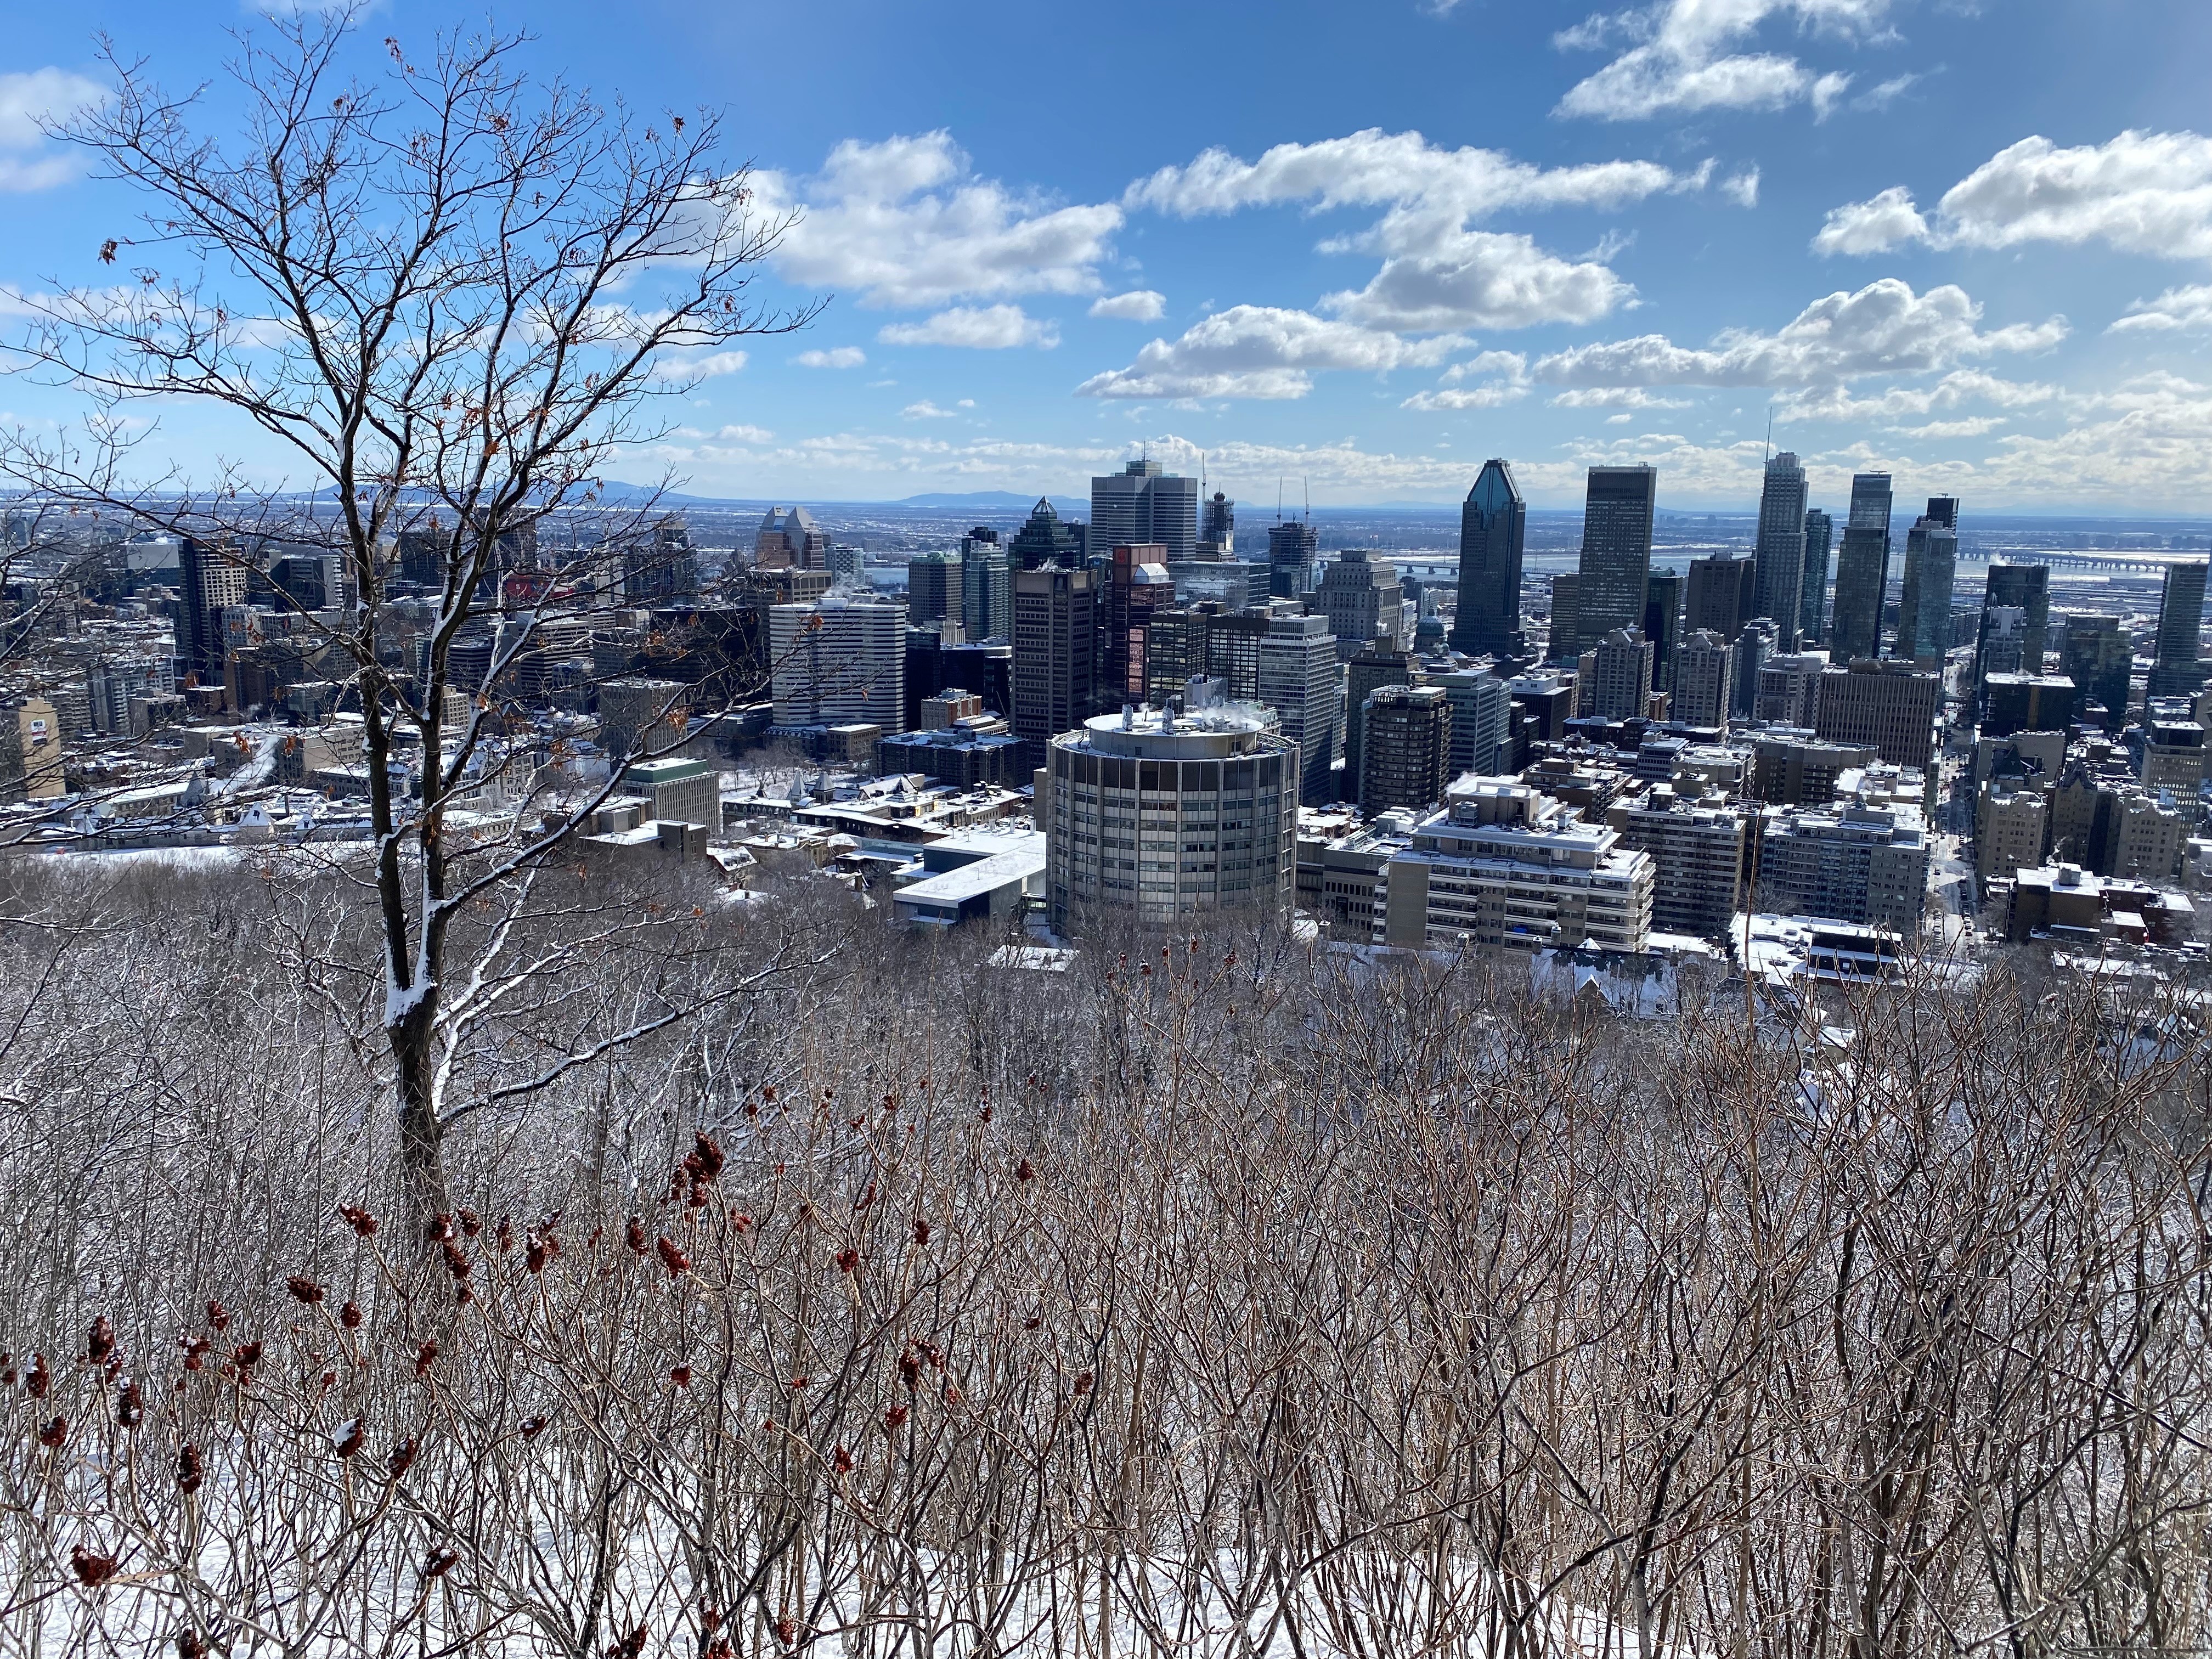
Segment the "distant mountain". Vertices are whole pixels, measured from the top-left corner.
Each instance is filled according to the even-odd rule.
[[[982,512],[1017,513],[1024,515],[1034,507],[1037,496],[1004,491],[982,491],[965,493],[930,493],[909,496],[890,505],[922,508],[942,508]],[[1049,498],[1056,511],[1064,518],[1088,519],[1089,501],[1075,498],[1054,496]]]

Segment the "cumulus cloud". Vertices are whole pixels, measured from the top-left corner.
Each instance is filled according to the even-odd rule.
[[[1761,176],[1760,168],[1754,163],[1723,181],[1720,187],[1722,193],[1736,204],[1747,210],[1756,207]]]
[[[1158,320],[1164,313],[1164,296],[1155,290],[1139,289],[1111,296],[1103,296],[1092,302],[1088,313],[1095,318],[1138,321]]]
[[[59,68],[48,67],[32,71],[0,74],[0,192],[26,192],[50,188],[76,177],[82,170],[75,154],[53,151],[46,144],[42,123],[65,118],[76,110],[105,100],[106,90],[93,81]]]
[[[770,258],[778,273],[795,283],[858,295],[863,305],[892,308],[933,307],[962,298],[996,299],[1032,293],[1086,294],[1099,289],[1097,270],[1124,217],[1113,204],[1060,205],[974,174],[967,156],[943,131],[868,143],[848,139],[832,150],[821,173],[807,179],[764,170],[751,179],[764,215],[804,210]]]
[[[1569,349],[1539,360],[1534,373],[1540,380],[1571,387],[1693,386],[1788,387],[1832,385],[1875,374],[1924,373],[1993,353],[2033,351],[2057,344],[2069,332],[2063,318],[1983,331],[1978,326],[1983,308],[1958,287],[1946,284],[1918,295],[1902,280],[1886,277],[1850,294],[1840,290],[1814,302],[1774,334],[1742,330],[1726,331],[1706,347],[1684,347],[1659,334]]]
[[[1561,50],[1626,50],[1569,89],[1554,110],[1559,115],[1618,121],[1711,110],[1771,111],[1803,102],[1825,117],[1846,89],[1851,76],[1840,71],[1817,72],[1790,54],[1745,49],[1771,16],[1793,20],[1802,31],[1852,39],[1873,38],[1883,31],[1891,0],[1661,0],[1650,7],[1594,17],[1553,37]]]
[[[1932,217],[1922,215],[1906,188],[1895,185],[1868,201],[1833,210],[1813,245],[1820,252],[1871,253],[1917,240],[1939,247],[2009,248],[2039,240],[2076,245],[2097,240],[2121,251],[2165,257],[2212,258],[2212,139],[2192,132],[2151,132],[2130,129],[2102,145],[2062,147],[2035,135],[2005,148],[1945,192]]]
[[[907,346],[930,345],[983,349],[1001,349],[1026,346],[1050,349],[1060,343],[1056,326],[1049,321],[1031,318],[1017,305],[1002,304],[984,307],[953,307],[937,313],[917,324],[889,325],[879,331],[878,337],[885,343]]]
[[[955,418],[955,411],[940,407],[930,400],[923,399],[906,406],[900,413],[907,419],[944,419]]]
[[[844,369],[865,365],[866,359],[863,349],[855,346],[842,346],[830,349],[811,349],[797,354],[792,361],[799,366],[813,368]]]
[[[1926,416],[1931,412],[1976,403],[2014,410],[2063,402],[2065,393],[2050,383],[2009,380],[1979,368],[1951,370],[1936,380],[1915,386],[1893,386],[1870,396],[1856,395],[1840,384],[1788,394],[1776,402],[1777,413],[1794,420],[1829,421],[1859,424]]]
[[[2109,326],[2108,332],[2212,330],[2212,286],[2198,285],[2166,289],[2154,300],[2136,301],[2130,310]]]
[[[1174,341],[1157,337],[1140,350],[1130,368],[1096,374],[1076,388],[1079,395],[1109,398],[1204,398],[1282,399],[1302,398],[1310,391],[1313,370],[1384,372],[1403,367],[1432,367],[1469,343],[1455,335],[1410,342],[1394,333],[1293,309],[1239,305],[1203,319]]]
[[[1498,407],[1525,397],[1529,390],[1525,355],[1493,349],[1451,365],[1439,378],[1442,389],[1420,392],[1405,400],[1401,407],[1414,410],[1437,412]]]
[[[673,356],[662,359],[654,370],[654,380],[662,386],[686,386],[711,379],[738,373],[743,370],[750,359],[744,350],[729,349],[692,357]]]
[[[1607,266],[1603,252],[1574,260],[1550,253],[1526,236],[1475,230],[1472,222],[1504,210],[1558,208],[1611,209],[1667,191],[1701,189],[1710,177],[1710,164],[1685,173],[1648,161],[1618,161],[1549,169],[1522,161],[1498,150],[1434,146],[1419,132],[1389,133],[1371,128],[1334,140],[1276,145],[1252,161],[1214,148],[1184,166],[1166,167],[1128,187],[1123,204],[1187,217],[1231,213],[1248,207],[1297,204],[1316,210],[1364,206],[1388,210],[1370,228],[1322,243],[1323,252],[1380,253],[1384,264],[1365,287],[1328,296],[1323,307],[1368,326],[1420,331],[1470,327],[1519,327],[1547,321],[1590,322],[1628,301],[1634,290]]]
[[[1607,386],[1571,389],[1557,393],[1547,401],[1553,407],[1577,409],[1610,408],[1632,410],[1677,410],[1692,407],[1692,400],[1664,397],[1639,386]]]

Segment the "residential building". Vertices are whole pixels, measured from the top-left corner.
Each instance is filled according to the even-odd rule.
[[[59,719],[52,702],[44,696],[27,695],[0,701],[0,805],[58,799],[67,793],[63,769],[64,747]]]
[[[774,726],[787,730],[872,722],[891,732],[905,726],[905,608],[890,597],[839,591],[811,601],[769,607]]]
[[[1807,477],[1796,453],[1784,452],[1770,457],[1765,464],[1754,547],[1753,597],[1751,615],[1765,617],[1776,622],[1785,644],[1794,647],[1798,637],[1802,587],[1805,577]]]
[[[1856,659],[1846,668],[1831,666],[1822,677],[1814,727],[1818,736],[1838,743],[1871,744],[1887,763],[1926,770],[1934,755],[1936,720],[1941,701],[1942,677],[1917,672],[1908,663]]]
[[[1013,575],[1012,728],[1028,744],[1032,765],[1043,763],[1050,741],[1059,734],[1076,730],[1097,710],[1100,606],[1097,572],[1046,567]]]
[[[1724,937],[1741,904],[1747,821],[1743,814],[1723,804],[1703,801],[1662,784],[1636,800],[1616,803],[1605,812],[1607,824],[1620,832],[1624,845],[1649,855],[1653,867],[1651,926],[1656,931],[1703,939]]]
[[[1435,685],[1383,684],[1368,695],[1363,708],[1361,769],[1358,778],[1359,809],[1369,817],[1402,807],[1423,811],[1442,799],[1450,777],[1452,708],[1445,690]]]
[[[179,593],[176,609],[174,679],[179,688],[191,684],[222,685],[227,656],[223,611],[243,605],[248,585],[248,571],[238,557],[194,538],[182,538],[179,550]]]
[[[1502,779],[1468,779],[1450,786],[1443,807],[1415,824],[1408,847],[1391,856],[1384,869],[1376,942],[1401,948],[1539,950],[1591,945],[1608,950],[1641,953],[1650,942],[1654,882],[1653,860],[1608,825],[1583,822],[1559,803],[1525,785]]]
[[[1779,650],[1779,631],[1771,619],[1754,618],[1746,623],[1734,643],[1731,669],[1731,710],[1739,719],[1754,719],[1765,665]]]
[[[988,785],[1018,790],[1032,782],[1033,775],[1025,743],[1005,728],[1005,723],[992,717],[963,715],[941,726],[882,737],[875,745],[875,767],[880,775],[919,774],[939,784],[966,789]]]
[[[1462,506],[1456,608],[1449,639],[1451,648],[1468,655],[1518,659],[1528,654],[1520,613],[1527,508],[1505,459],[1492,458],[1486,460]]]
[[[1449,774],[1455,777],[1469,773],[1494,776],[1503,771],[1510,738],[1512,692],[1507,683],[1486,669],[1464,669],[1426,672],[1425,683],[1443,689],[1451,709],[1451,749]]]
[[[2151,697],[2190,696],[2204,685],[2208,673],[2202,655],[2202,635],[2208,574],[2212,564],[2202,560],[2177,562],[2168,565],[2165,574],[2148,693]]]
[[[1361,784],[1364,704],[1370,692],[1387,684],[1416,684],[1424,678],[1415,658],[1408,652],[1378,648],[1372,643],[1345,664],[1345,773],[1343,783],[1351,799],[1358,799]]]
[[[1756,562],[1722,554],[1692,558],[1687,567],[1683,624],[1686,632],[1710,631],[1732,644],[1747,622],[1759,613],[1753,608]]]
[[[1975,842],[1977,872],[1982,882],[2010,878],[2018,868],[2041,865],[2047,848],[2050,828],[2050,802],[2046,791],[2033,780],[1994,775],[1983,782],[1976,796]]]
[[[1576,653],[1587,650],[1616,629],[1641,629],[1648,587],[1656,501],[1656,470],[1648,465],[1589,468],[1576,596]]]
[[[1372,643],[1382,651],[1401,651],[1407,644],[1404,597],[1393,562],[1360,549],[1347,549],[1323,568],[1316,595],[1319,609],[1328,619],[1330,633],[1335,637],[1340,658],[1348,660]]]
[[[1958,543],[1956,530],[1958,500],[1953,497],[1932,497],[1927,510],[1907,532],[1905,570],[1894,655],[1910,659],[1923,667],[1940,667],[1949,650]]]
[[[1170,921],[1201,911],[1247,908],[1276,912],[1289,908],[1296,888],[1298,769],[1296,745],[1252,711],[1213,707],[1179,717],[1170,709],[1133,709],[1097,716],[1051,738],[1048,748],[1047,896],[1051,922],[1057,932],[1116,913],[1150,921]]]
[[[2011,884],[2006,908],[2005,936],[2012,944],[2063,943],[2102,951],[2111,945],[2179,945],[2194,920],[2193,908],[2185,894],[2160,890],[2141,881],[2118,879],[2087,872],[2072,864],[2055,864],[2017,872]]]
[[[1778,914],[1890,927],[1906,933],[1917,933],[1926,902],[1929,849],[1921,815],[1910,809],[1842,805],[1826,808],[1784,809],[1767,817],[1758,828],[1755,852],[1757,903],[1761,909]]]
[[[1798,622],[1800,645],[1808,647],[1821,642],[1826,616],[1826,604],[1833,533],[1832,517],[1823,509],[1808,509],[1805,519],[1805,551]]]
[[[1584,712],[1608,719],[1643,718],[1652,678],[1653,647],[1638,628],[1613,629],[1585,656],[1593,665],[1584,697]]]
[[[1831,665],[1827,652],[1816,650],[1770,656],[1759,666],[1753,717],[1778,726],[1810,729],[1816,726],[1822,681]]]
[[[2119,793],[2109,827],[2111,839],[2109,874],[2128,878],[2164,882],[2177,876],[2192,828],[2192,818],[2181,809],[2169,793],[2130,790]]]
[[[1318,807],[1334,795],[1332,766],[1335,757],[1342,673],[1325,617],[1305,614],[1267,617],[1267,632],[1257,645],[1256,701],[1275,712],[1283,736],[1297,744],[1301,770],[1298,796],[1303,805]]]
[[[1677,653],[1672,709],[1673,719],[1693,726],[1724,726],[1731,713],[1731,651],[1721,635],[1702,628],[1687,635]]]
[[[1093,548],[1156,544],[1166,548],[1166,561],[1192,559],[1197,551],[1200,483],[1196,479],[1164,473],[1160,463],[1142,459],[1127,462],[1120,474],[1092,477],[1088,541]]]
[[[1850,510],[1839,553],[1829,637],[1831,654],[1839,662],[1879,656],[1890,556],[1891,474],[1868,471],[1854,476]]]
[[[1804,731],[1777,729],[1753,734],[1751,793],[1760,801],[1778,805],[1825,806],[1835,798],[1844,774],[1872,764],[1879,758],[1873,746],[1825,743]]]

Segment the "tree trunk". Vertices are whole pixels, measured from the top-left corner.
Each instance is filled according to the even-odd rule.
[[[452,1206],[442,1158],[442,1127],[438,1120],[432,1089],[434,997],[426,995],[399,1021],[386,1029],[398,1071],[400,1188],[419,1238],[437,1215],[451,1212]]]

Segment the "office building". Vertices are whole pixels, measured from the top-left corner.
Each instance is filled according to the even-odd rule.
[[[1553,578],[1546,659],[1549,662],[1571,665],[1577,660],[1580,652],[1577,606],[1578,577],[1573,573],[1560,573]]]
[[[876,743],[876,769],[880,775],[919,774],[936,782],[961,790],[991,786],[1018,790],[1030,784],[1034,775],[1024,742],[1006,731],[988,729],[1003,724],[983,718],[967,717],[934,728],[884,736]]]
[[[1486,460],[1462,506],[1456,608],[1449,638],[1450,648],[1468,655],[1519,659],[1528,653],[1520,614],[1527,509],[1506,460],[1494,457]]]
[[[1613,629],[1585,656],[1592,664],[1582,699],[1583,713],[1611,720],[1642,718],[1646,712],[1652,675],[1653,648],[1639,629]]]
[[[1198,543],[1200,483],[1196,479],[1164,473],[1159,462],[1140,459],[1127,463],[1121,473],[1092,478],[1088,539],[1091,547],[1157,544],[1166,549],[1165,562],[1194,558]]]
[[[908,612],[909,624],[918,626],[948,621],[963,623],[963,558],[957,553],[945,551],[917,554],[908,565]]]
[[[1976,684],[1977,700],[1990,672],[2041,673],[2045,663],[2049,617],[2049,566],[2039,564],[2017,564],[1996,562],[1990,565],[1977,640]],[[2018,619],[2000,617],[2006,609],[2018,611]]]
[[[1318,557],[1317,533],[1308,520],[1283,520],[1268,526],[1268,557],[1271,598],[1298,599],[1312,589]]]
[[[1492,776],[1505,770],[1506,751],[1510,742],[1512,692],[1506,682],[1487,669],[1466,669],[1426,673],[1425,683],[1443,689],[1452,712],[1449,773],[1453,778],[1470,773]]]
[[[2147,696],[2153,697],[2188,696],[2203,688],[2208,671],[2202,657],[2202,635],[2209,562],[2197,560],[2169,563],[2165,574]]]
[[[1816,726],[1822,679],[1831,665],[1826,651],[1805,651],[1768,656],[1760,666],[1752,716],[1769,725],[1809,730]]]
[[[889,732],[904,728],[906,626],[903,605],[886,596],[836,592],[813,601],[770,606],[768,613],[775,726],[787,730],[872,722]]]
[[[1227,558],[1234,551],[1234,502],[1218,490],[1205,501],[1199,543],[1215,550],[1218,557]]]
[[[1984,736],[2001,737],[2021,732],[2063,732],[2071,722],[2078,699],[2075,683],[2066,676],[2021,673],[1992,673],[1985,689],[1985,709],[1979,730]]]
[[[1759,909],[1777,914],[1887,927],[1908,934],[1917,933],[1925,907],[1930,848],[1920,813],[1910,808],[1840,805],[1828,808],[1784,809],[1768,817],[1757,828],[1755,894]]]
[[[1114,545],[1105,578],[1098,706],[1109,709],[1125,702],[1143,702],[1147,696],[1146,630],[1154,615],[1174,606],[1176,588],[1164,562],[1164,547],[1156,545]]]
[[[1441,799],[1450,777],[1451,708],[1446,691],[1439,686],[1384,684],[1370,693],[1364,702],[1358,804],[1362,813],[1370,817],[1396,809],[1425,810]]]
[[[1008,544],[1010,565],[1015,569],[1036,569],[1049,564],[1068,568],[1081,568],[1085,562],[1085,539],[1079,526],[1073,526],[1060,519],[1050,499],[1040,497],[1023,526],[1016,532]]]
[[[1829,627],[1830,653],[1837,662],[1879,656],[1890,557],[1891,475],[1881,471],[1855,474],[1848,518],[1838,556],[1832,613]]]
[[[1167,562],[1164,568],[1175,584],[1177,597],[1183,601],[1208,600],[1228,610],[1267,609],[1273,568],[1261,562],[1200,556],[1193,559]]]
[[[1119,914],[1149,921],[1172,921],[1200,911],[1240,908],[1280,912],[1291,903],[1296,884],[1298,764],[1296,745],[1251,710],[1210,708],[1178,716],[1170,710],[1136,709],[1097,716],[1050,741],[1047,812],[1048,908],[1055,931]]]
[[[134,698],[165,697],[175,691],[173,659],[149,656],[98,663],[88,672],[88,713],[92,726],[103,733],[126,734],[130,733],[130,706]]]
[[[179,580],[174,631],[175,645],[174,677],[179,687],[193,684],[221,685],[223,682],[226,655],[223,611],[244,604],[248,581],[247,571],[241,562],[197,538],[187,537],[180,540],[179,552]]]
[[[754,564],[761,569],[826,569],[830,538],[805,507],[770,507],[756,535]]]
[[[2064,622],[2058,667],[2076,686],[2075,720],[2097,720],[2107,732],[2118,732],[2124,726],[2131,699],[2132,642],[2118,618],[2103,616],[2070,616]]]
[[[1319,609],[1328,618],[1340,659],[1349,659],[1372,643],[1382,651],[1401,651],[1407,644],[1404,597],[1393,562],[1360,549],[1347,549],[1323,568],[1316,595]]]
[[[622,794],[638,799],[644,805],[643,817],[662,823],[688,823],[718,836],[720,833],[720,775],[716,769],[704,760],[667,756],[633,763],[623,769],[617,787]]]
[[[1732,647],[1730,708],[1737,718],[1747,720],[1755,718],[1765,664],[1779,651],[1779,629],[1771,619],[1754,618],[1746,623]]]
[[[1674,684],[1675,659],[1682,632],[1684,577],[1673,571],[1655,571],[1649,579],[1642,630],[1653,652],[1651,690],[1671,692]]]
[[[1940,668],[1950,647],[1958,542],[1956,529],[1958,501],[1952,497],[1934,497],[1907,532],[1904,576],[1894,654],[1927,668]]]
[[[1753,769],[1749,793],[1759,800],[1776,805],[1824,806],[1834,799],[1844,775],[1872,765],[1880,758],[1871,745],[1841,744],[1818,739],[1802,731],[1777,730],[1753,735]]]
[[[1808,648],[1820,642],[1826,619],[1826,598],[1833,534],[1832,518],[1825,509],[1808,509],[1805,520],[1805,562],[1801,589],[1798,627],[1800,645]]]
[[[1589,649],[1616,629],[1641,630],[1647,593],[1656,501],[1656,471],[1649,465],[1590,468],[1588,475],[1585,512],[1576,591],[1576,653]]]
[[[1358,800],[1361,781],[1364,705],[1370,694],[1380,687],[1393,684],[1409,685],[1421,683],[1424,676],[1412,653],[1371,645],[1344,665],[1346,720],[1344,752],[1346,763],[1344,786],[1351,799]]]
[[[1283,737],[1297,744],[1300,763],[1299,799],[1302,805],[1320,807],[1333,799],[1335,791],[1332,773],[1341,702],[1341,671],[1325,617],[1307,615],[1269,617],[1267,634],[1257,642],[1257,702],[1275,712]]]
[[[1727,725],[1731,711],[1731,650],[1719,633],[1700,629],[1685,637],[1677,653],[1671,714],[1674,720],[1694,726],[1722,726]]]
[[[700,570],[687,526],[672,514],[662,519],[651,532],[624,546],[622,556],[622,585],[624,599],[630,604],[653,605],[696,599],[701,592]]]
[[[1624,846],[1648,855],[1653,868],[1651,926],[1655,931],[1702,939],[1724,938],[1741,904],[1747,825],[1745,815],[1724,805],[1697,801],[1661,784],[1638,799],[1613,804],[1606,812],[1606,823],[1620,833]]]
[[[1101,596],[1098,592],[1098,572],[1045,567],[1013,575],[1012,728],[1028,744],[1032,765],[1042,764],[1051,739],[1061,733],[1076,730],[1097,709]]]
[[[1774,620],[1784,644],[1794,648],[1798,638],[1802,588],[1805,574],[1807,478],[1796,455],[1784,451],[1771,457],[1765,463],[1754,546],[1753,598],[1751,614]]]
[[[1942,681],[1940,675],[1918,672],[1903,661],[1872,661],[1862,659],[1852,661],[1847,668],[1830,666],[1821,678],[1813,726],[1817,736],[1837,743],[1873,745],[1884,763],[1926,770],[1934,755],[1936,721],[1941,702]]]
[[[1012,626],[1012,571],[1010,554],[995,531],[979,526],[963,538],[960,547],[961,621],[966,638],[977,641],[1009,638]]]
[[[1689,562],[1686,587],[1683,625],[1686,632],[1711,631],[1729,643],[1735,640],[1744,624],[1759,613],[1753,606],[1754,562],[1723,554],[1694,557]]]
[[[1377,943],[1406,949],[1495,949],[1529,951],[1588,945],[1626,953],[1645,951],[1651,927],[1654,870],[1650,855],[1626,844],[1620,830],[1581,821],[1567,808],[1530,787],[1503,779],[1461,780],[1449,788],[1443,807],[1417,823],[1409,843],[1384,865]]]

